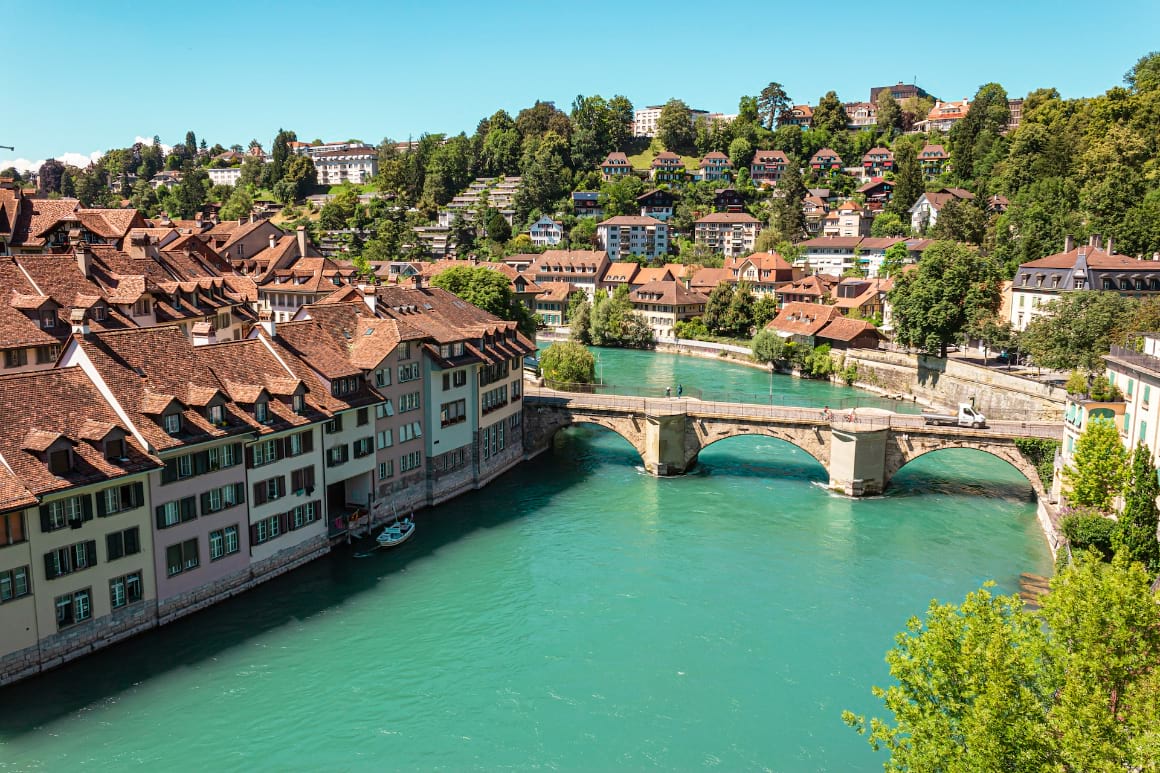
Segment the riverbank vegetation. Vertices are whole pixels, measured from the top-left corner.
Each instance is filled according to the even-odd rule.
[[[551,344],[540,357],[541,372],[547,382],[552,385],[573,385],[594,383],[596,379],[596,363],[594,355],[582,344],[574,341],[562,341]]]
[[[647,320],[633,310],[627,286],[621,285],[612,294],[598,290],[590,303],[584,295],[576,295],[570,305],[571,339],[581,344],[643,349],[655,346],[655,338],[652,329]]]

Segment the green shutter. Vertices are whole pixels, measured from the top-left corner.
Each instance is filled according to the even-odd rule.
[[[86,494],[81,496],[82,521],[87,521],[92,520],[93,514],[92,499],[90,495]]]
[[[143,482],[136,482],[131,485],[132,491],[132,499],[133,507],[135,508],[143,506],[145,502]]]
[[[104,489],[96,493],[96,502],[97,516],[102,518],[107,516],[107,500]]]

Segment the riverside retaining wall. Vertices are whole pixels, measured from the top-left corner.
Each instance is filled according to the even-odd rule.
[[[974,402],[975,407],[986,415],[996,419],[1061,420],[1066,396],[1064,390],[1000,371],[954,360],[878,350],[855,349],[845,352],[846,364],[855,363],[858,368],[857,386],[890,393],[915,395],[921,401],[952,408],[963,402]]]

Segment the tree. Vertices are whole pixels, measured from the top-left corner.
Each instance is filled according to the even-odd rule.
[[[644,192],[645,184],[640,178],[633,174],[620,175],[612,181],[601,184],[598,201],[606,217],[610,218],[621,215],[632,215],[639,214],[640,208],[637,198]]]
[[[462,212],[456,212],[450,224],[448,238],[450,242],[454,244],[456,254],[461,256],[466,255],[476,248],[477,229],[474,222],[467,219]]]
[[[879,238],[890,237],[905,237],[911,234],[909,221],[905,222],[894,212],[887,211],[880,214],[873,220],[871,227],[871,236]]]
[[[289,155],[289,142],[297,140],[296,134],[291,131],[284,130],[280,128],[275,137],[271,152],[271,162],[268,166],[268,173],[267,184],[272,188],[274,184],[281,180],[284,173],[284,168]]]
[[[770,226],[774,234],[769,237],[778,242],[795,242],[801,239],[806,233],[807,222],[802,205],[808,192],[800,171],[800,161],[791,157],[788,166],[778,183],[778,190],[781,195],[773,200]]]
[[[584,345],[575,341],[560,341],[551,344],[540,357],[540,366],[544,377],[547,381],[557,385],[578,384],[589,384],[595,382],[595,357]]]
[[[980,87],[969,107],[966,116],[952,127],[950,134],[950,151],[956,175],[965,180],[973,180],[977,175],[976,163],[980,162],[990,146],[1006,128],[1010,115],[1006,91],[998,83],[989,83]]]
[[[771,363],[784,359],[784,349],[785,341],[775,331],[763,329],[756,334],[751,345],[752,356],[755,361],[761,363]]]
[[[835,91],[828,91],[821,99],[813,112],[813,125],[815,129],[826,131],[832,138],[844,134],[849,122],[844,106]]]
[[[889,752],[886,771],[911,771],[1077,771],[1153,770],[1160,739],[1151,714],[1160,701],[1160,608],[1149,587],[1150,578],[1141,564],[1118,560],[1106,564],[1091,554],[1080,554],[1053,579],[1040,615],[1027,610],[1018,596],[994,596],[986,585],[958,606],[932,603],[924,621],[913,617],[886,657],[896,685],[873,690],[893,715],[893,720],[866,719],[844,711],[843,720],[867,737],[873,749]]]
[[[1117,554],[1123,553],[1132,560],[1142,562],[1153,576],[1160,572],[1160,543],[1157,539],[1157,532],[1160,527],[1160,514],[1157,510],[1156,500],[1160,493],[1157,470],[1152,461],[1152,455],[1147,445],[1141,442],[1136,447],[1132,457],[1130,477],[1124,493],[1125,501],[1117,526],[1114,545]]]
[[[896,277],[901,273],[903,266],[909,262],[909,251],[904,241],[890,246],[885,252],[883,261],[879,269],[878,273],[882,278]]]
[[[917,270],[899,274],[889,296],[894,308],[895,339],[901,344],[920,348],[929,353],[945,357],[947,348],[976,318],[997,311],[999,305],[1001,276],[998,264],[992,258],[981,256],[976,250],[951,242],[936,242],[925,251]]]
[[[1128,474],[1127,456],[1114,423],[1109,420],[1096,418],[1090,419],[1087,426],[1076,443],[1072,464],[1064,469],[1065,494],[1070,505],[1096,508],[1105,512],[1111,512],[1115,498],[1121,491]]]
[[[982,243],[987,223],[987,215],[972,201],[953,199],[945,204],[940,211],[935,225],[929,232],[930,238],[970,243],[978,245]]]
[[[42,195],[47,195],[51,193],[61,193],[63,177],[65,172],[65,165],[56,159],[50,158],[42,163],[39,170],[39,190]]]
[[[312,191],[317,184],[317,171],[312,160],[307,156],[300,156],[296,155],[287,160],[282,178],[278,184],[283,186],[282,191],[284,195],[280,199],[283,203],[287,203],[304,198]]]
[[[902,109],[889,88],[881,90],[877,99],[877,114],[876,118],[878,131],[885,132],[888,138],[904,129]]]
[[[1160,52],[1153,51],[1147,54],[1139,59],[1133,67],[1124,75],[1124,83],[1135,92],[1140,93],[1152,91],[1160,89]]]
[[[570,244],[574,247],[593,248],[596,243],[597,223],[595,218],[588,217],[578,218],[576,225],[569,231],[569,238]]]
[[[198,155],[198,145],[196,136],[194,132],[191,130],[185,134],[185,147],[187,156],[192,158]]]
[[[1115,293],[1092,290],[1070,291],[1041,309],[1047,313],[1031,320],[1021,337],[1023,349],[1030,353],[1036,363],[1046,368],[1068,370],[1081,367],[1092,373],[1103,369],[1102,357],[1110,350],[1111,343],[1118,333],[1126,332],[1138,305],[1134,300]]]
[[[568,145],[566,137],[549,130],[535,142],[525,144],[525,150],[521,168],[522,179],[521,186],[513,199],[517,222],[526,222],[528,214],[534,209],[553,212],[571,188],[571,174],[567,165]]]
[[[778,306],[776,298],[772,293],[764,293],[757,300],[753,307],[753,326],[758,332],[763,331],[767,324],[776,317],[778,310]]]
[[[534,335],[535,329],[534,319],[528,310],[515,296],[506,276],[485,266],[458,266],[439,273],[432,278],[431,285],[445,289],[465,301],[501,319],[519,322],[520,331],[529,336]]]
[[[181,218],[191,218],[202,210],[205,204],[210,183],[207,172],[192,160],[187,159],[183,165],[181,182],[176,186],[174,193],[174,202],[177,209],[176,213],[170,212],[171,216],[175,214]]]
[[[757,105],[758,115],[762,125],[767,129],[773,131],[778,121],[790,110],[790,100],[782,85],[776,82],[771,82],[761,92],[757,99]]]
[[[917,158],[917,151],[912,142],[896,142],[894,151],[895,155],[895,175],[893,196],[886,208],[908,222],[910,209],[924,191],[924,183],[922,171]]]
[[[487,237],[493,241],[501,243],[505,243],[511,238],[512,232],[511,226],[503,215],[497,210],[492,210],[486,223],[486,231]]]
[[[695,143],[695,133],[691,111],[687,104],[678,99],[671,99],[663,106],[657,121],[657,131],[656,135],[666,150],[678,152],[693,150]]]
[[[728,334],[729,320],[729,309],[736,291],[735,285],[727,281],[721,281],[709,294],[702,317],[705,325],[712,333],[720,335]]]
[[[233,220],[239,220],[243,218],[248,218],[253,208],[252,196],[246,186],[238,185],[233,190],[219,212],[219,216],[222,221]]]
[[[586,294],[578,293],[570,298],[568,314],[570,333],[570,340],[576,341],[582,344],[591,344],[591,334],[590,330],[592,305]]]

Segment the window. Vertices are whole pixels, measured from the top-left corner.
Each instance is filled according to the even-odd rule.
[[[57,476],[65,475],[72,469],[72,454],[71,449],[65,448],[50,451],[48,455],[48,466],[51,473]]]
[[[1150,398],[1150,385],[1144,385],[1142,398],[1142,402],[1145,407],[1149,404]]]
[[[466,402],[464,398],[453,402],[442,404],[440,413],[441,426],[445,427],[462,422],[466,420]]]
[[[104,455],[107,461],[119,461],[127,458],[126,444],[125,439],[119,437],[108,439],[104,442]]]
[[[39,311],[40,328],[47,330],[55,328],[57,320],[57,313],[55,309],[43,309]]]
[[[318,508],[315,502],[311,501],[298,506],[287,513],[287,525],[289,530],[296,530],[316,521],[319,517]]]
[[[191,454],[177,459],[176,464],[176,474],[177,478],[185,478],[193,476],[193,458]]]
[[[133,316],[141,316],[150,314],[151,310],[151,303],[149,299],[143,297],[140,298],[134,303],[132,312]]]
[[[343,464],[349,460],[349,448],[345,443],[328,449],[327,454],[327,467],[333,467]]]
[[[47,364],[54,363],[59,355],[60,351],[59,345],[38,346],[36,350],[38,364]]]
[[[369,421],[369,409],[364,407],[359,409],[356,413],[356,426],[365,426]]]
[[[244,483],[233,483],[201,493],[201,513],[205,515],[218,512],[244,503]]]
[[[378,469],[378,479],[381,481],[393,477],[394,471],[394,465],[393,461],[379,462]]]
[[[91,597],[91,588],[56,597],[55,604],[58,630],[66,628],[84,621],[90,619],[92,614]]]
[[[138,508],[145,504],[143,483],[138,482],[109,488],[97,493],[97,516],[104,517]]]
[[[276,515],[259,521],[252,526],[253,533],[251,541],[255,544],[261,544],[281,535],[281,516]]]
[[[23,512],[13,512],[15,513],[0,514],[0,547],[23,542],[27,539],[24,524]]]
[[[110,597],[112,609],[118,609],[133,603],[140,602],[143,598],[143,589],[141,572],[135,572],[110,580]]]
[[[377,446],[379,449],[390,448],[393,444],[393,432],[391,429],[388,429],[377,432]]]
[[[422,428],[420,422],[412,422],[399,427],[399,443],[406,442],[422,436]]]
[[[41,523],[42,531],[46,533],[69,526],[73,528],[80,528],[84,522],[92,519],[91,498],[87,495],[56,500],[45,505],[40,508]]]
[[[59,548],[44,554],[46,576],[49,580],[86,569],[97,564],[95,539]]]
[[[163,425],[167,434],[174,435],[181,431],[181,414],[171,413],[163,416]]]
[[[410,342],[402,342],[397,346],[398,359],[405,360],[410,358]]]
[[[311,493],[315,485],[315,473],[313,465],[291,471],[291,488],[295,494],[300,494]]]
[[[104,321],[106,318],[106,307],[101,304],[92,307],[92,319],[95,321]]]
[[[197,539],[193,538],[166,548],[166,555],[167,575],[171,577],[184,572],[197,568],[200,564]]]
[[[30,566],[24,566],[0,572],[0,604],[30,595]]]
[[[400,472],[406,472],[418,468],[422,463],[422,457],[420,452],[412,452],[400,456]]]
[[[238,533],[238,527],[235,525],[210,532],[209,537],[209,552],[211,561],[216,561],[228,555],[236,554],[239,550]]]
[[[302,414],[305,409],[305,405],[304,396],[300,394],[296,394],[292,396],[292,409],[295,414]]]
[[[511,399],[514,401],[520,399],[522,392],[522,381],[514,381],[511,385]]]
[[[324,430],[326,434],[336,434],[342,430],[342,415],[334,415],[325,425]]]
[[[420,393],[417,392],[406,394],[401,396],[399,402],[400,402],[399,409],[400,412],[404,412],[420,409]]]
[[[10,349],[5,351],[5,366],[9,368],[21,367],[27,364],[27,349]]]
[[[509,427],[512,429],[520,425],[521,419],[521,413],[518,412],[509,417]]]
[[[139,527],[133,527],[106,535],[107,560],[112,561],[128,555],[133,555],[140,552]]]
[[[394,414],[394,409],[392,400],[388,399],[382,403],[375,406],[375,418],[380,419],[393,416]]]
[[[355,458],[362,458],[374,452],[374,438],[369,436],[355,441],[353,445],[353,454]]]
[[[416,363],[402,364],[398,366],[398,381],[401,383],[411,381],[420,378],[420,363]]]
[[[264,424],[269,421],[268,402],[264,400],[260,400],[255,403],[254,410],[255,420],[259,423]]]
[[[195,498],[191,496],[162,504],[155,508],[156,524],[158,529],[168,528],[177,524],[194,520],[197,516]]]

